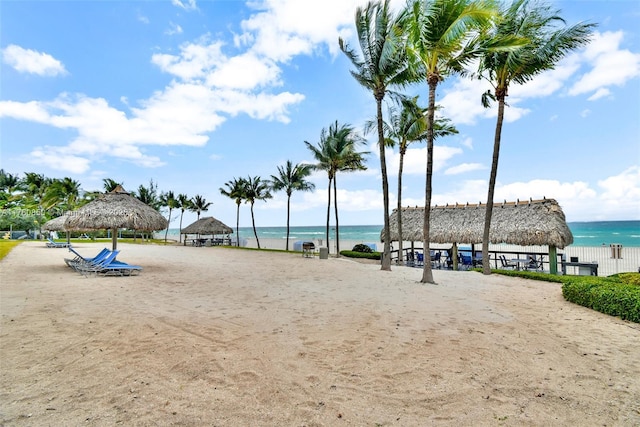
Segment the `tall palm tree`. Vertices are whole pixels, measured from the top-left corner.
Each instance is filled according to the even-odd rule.
[[[382,182],[384,217],[384,231],[386,235],[390,236],[389,215],[389,193],[384,140],[382,102],[391,85],[398,84],[404,84],[411,81],[410,70],[407,65],[402,36],[397,30],[397,19],[391,12],[389,6],[389,0],[370,2],[363,8],[358,6],[355,17],[355,24],[361,55],[351,48],[340,37],[339,42],[340,48],[356,68],[350,72],[357,82],[372,93],[376,101],[376,115],[378,122],[378,142]],[[385,239],[381,270],[391,270],[389,239]]]
[[[177,197],[177,204],[181,211],[179,227],[181,231],[182,229],[182,225],[183,217],[185,210],[187,210],[191,208],[191,201],[189,197],[185,194],[179,194]],[[183,242],[182,241],[182,233],[180,233],[179,236],[179,243]]]
[[[178,202],[173,191],[169,190],[171,191],[161,193],[160,198],[160,202],[162,206],[167,207],[169,211],[167,228],[165,232],[165,244],[167,241],[168,230],[170,225],[172,212],[173,209],[179,207]]]
[[[237,246],[240,246],[239,225],[239,218],[240,206],[245,197],[246,192],[247,182],[244,178],[234,178],[233,180],[229,181],[224,184],[226,188],[221,188],[219,189],[222,195],[226,196],[234,200],[237,206],[236,225],[236,240]]]
[[[271,175],[271,188],[275,191],[285,190],[287,197],[287,211],[286,250],[289,251],[290,217],[290,203],[291,197],[294,191],[312,191],[316,186],[305,179],[311,174],[312,166],[307,164],[296,164],[295,167],[289,159],[284,166],[278,166],[278,176]]]
[[[207,202],[205,198],[198,194],[191,199],[191,205],[190,210],[197,213],[197,219],[200,219],[201,212],[208,211],[209,206],[211,206],[213,202]]]
[[[426,140],[428,126],[427,109],[419,106],[417,102],[418,96],[412,98],[402,97],[397,100],[398,106],[391,105],[388,110],[388,121],[383,122],[386,139],[385,143],[389,147],[398,146],[399,154],[398,184],[397,197],[397,213],[402,211],[402,180],[405,154],[410,144],[417,141]],[[439,137],[458,133],[457,129],[451,123],[449,119],[443,118],[437,118],[434,123],[434,128],[435,137]],[[403,241],[401,237],[398,243],[398,263],[402,265]],[[398,215],[398,235],[403,236],[402,215]],[[365,132],[369,132],[376,124],[372,121],[367,121],[365,125]]]
[[[269,182],[262,180],[260,176],[253,177],[249,176],[245,183],[245,192],[244,196],[245,202],[250,203],[251,209],[252,225],[258,248],[260,250],[260,244],[255,224],[254,207],[255,201],[260,200],[266,200],[272,197],[272,196],[269,190]]]
[[[0,191],[4,191],[10,195],[18,188],[20,183],[20,179],[18,175],[15,175],[4,171],[4,169],[0,169]]]
[[[480,46],[485,52],[480,62],[478,73],[481,77],[487,79],[493,87],[493,93],[487,91],[482,98],[483,106],[488,107],[490,100],[498,101],[498,111],[495,131],[493,152],[483,233],[483,274],[491,274],[488,248],[490,241],[490,229],[502,131],[505,103],[510,83],[522,84],[531,80],[541,73],[554,68],[557,63],[571,51],[588,43],[595,24],[582,23],[569,27],[564,26],[565,22],[559,15],[560,11],[551,9],[547,4],[525,0],[517,0],[505,7],[492,31],[481,40]],[[527,42],[518,49],[507,51],[494,51],[489,48],[508,38],[524,38]]]
[[[306,141],[304,142],[318,163],[312,166],[315,170],[323,170],[327,172],[329,181],[328,188],[328,198],[326,231],[327,247],[329,247],[329,232],[331,197],[331,189],[333,183],[334,206],[336,221],[336,251],[339,256],[339,224],[337,202],[337,189],[336,174],[340,171],[353,171],[366,169],[363,156],[369,152],[357,152],[356,147],[360,144],[364,143],[364,139],[354,131],[352,126],[345,124],[341,125],[336,121],[328,129],[322,128],[320,140],[317,147]]]
[[[409,57],[414,67],[422,70],[429,89],[428,105],[427,156],[425,196],[425,211],[423,227],[424,240],[423,245],[425,254],[429,253],[430,217],[432,190],[433,155],[435,105],[436,87],[449,74],[463,69],[474,57],[472,48],[474,39],[471,35],[482,31],[488,26],[495,15],[495,8],[491,1],[451,0],[416,0],[407,5],[406,10],[402,13],[401,24],[407,37]],[[425,261],[421,283],[434,283],[431,267],[431,263]]]

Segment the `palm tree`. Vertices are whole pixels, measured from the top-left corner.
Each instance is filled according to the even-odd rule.
[[[449,74],[461,70],[473,58],[472,39],[470,34],[482,31],[491,21],[495,14],[494,7],[487,1],[453,0],[416,0],[406,6],[407,8],[402,15],[401,24],[407,37],[409,57],[417,71],[422,70],[429,89],[428,107],[427,154],[425,198],[425,210],[423,227],[424,241],[423,246],[425,255],[429,253],[430,215],[432,188],[433,158],[435,99],[437,85]],[[421,283],[434,283],[431,267],[431,263],[425,261]]]
[[[5,172],[4,169],[0,169],[0,191],[4,191],[10,195],[17,189],[20,183],[20,179],[18,175],[14,175],[10,173]]]
[[[30,202],[27,202],[38,208],[38,217],[39,233],[42,234],[40,226],[42,226],[44,205],[43,200],[48,187],[52,182],[51,178],[46,178],[43,174],[39,174],[31,172],[26,172],[22,182],[25,189],[25,193],[24,197]]]
[[[226,188],[221,188],[219,189],[222,195],[224,195],[234,200],[237,206],[236,227],[236,240],[237,246],[240,246],[239,225],[239,219],[240,205],[245,198],[247,182],[244,178],[235,178],[234,179],[224,184]]]
[[[169,191],[165,193],[163,192],[160,196],[160,200],[161,206],[167,207],[169,210],[168,221],[167,228],[165,232],[165,243],[167,242],[167,238],[169,226],[171,221],[171,215],[173,209],[179,207],[178,202],[174,195],[173,191]]]
[[[290,202],[293,191],[312,191],[316,186],[305,179],[311,174],[312,166],[307,164],[296,164],[295,167],[289,159],[284,166],[278,166],[278,176],[271,175],[271,188],[275,191],[285,190],[287,197],[287,220],[286,243],[286,250],[289,251],[290,209]]]
[[[43,206],[47,208],[58,207],[61,211],[73,210],[77,205],[80,192],[80,183],[68,177],[61,179],[53,179],[51,183],[48,187],[43,198]]]
[[[135,197],[144,203],[159,211],[161,206],[161,202],[158,195],[157,188],[157,184],[151,179],[148,187],[140,185],[136,194],[135,193]]]
[[[402,180],[404,160],[408,146],[412,143],[426,139],[428,126],[427,109],[420,107],[417,103],[418,96],[411,98],[403,97],[398,100],[400,110],[391,105],[388,112],[388,121],[383,122],[386,137],[386,146],[391,147],[398,146],[399,152],[398,186],[397,195],[397,213],[402,211]],[[445,136],[458,133],[457,129],[451,124],[449,119],[437,118],[434,123],[434,128],[435,137]],[[401,237],[398,243],[398,263],[403,264],[403,240]],[[403,236],[402,215],[398,215],[398,235]],[[367,121],[365,125],[365,132],[369,132],[375,125],[373,121]]]
[[[495,185],[496,181],[504,113],[505,101],[510,83],[522,84],[529,81],[542,72],[555,68],[555,64],[573,50],[588,43],[594,24],[578,24],[571,27],[564,27],[565,22],[559,15],[559,11],[551,9],[549,5],[527,0],[516,0],[504,9],[492,32],[482,39],[480,45],[485,52],[480,62],[478,74],[489,81],[493,87],[494,92],[488,91],[484,94],[482,102],[485,107],[489,107],[489,100],[498,100],[498,111],[495,131],[493,153],[483,233],[483,274],[491,274],[488,251]],[[490,49],[501,41],[510,38],[520,38],[528,41],[518,49],[503,52]]]
[[[190,210],[197,213],[197,219],[200,219],[201,212],[208,211],[209,206],[211,206],[213,202],[207,202],[205,198],[198,194],[191,199],[191,205]]]
[[[272,196],[269,190],[269,181],[263,181],[260,176],[252,177],[249,176],[245,183],[245,192],[244,196],[245,202],[250,202],[253,231],[256,238],[258,249],[260,249],[260,244],[255,224],[254,209],[255,200],[265,200],[271,198]]]
[[[337,202],[337,191],[336,174],[340,171],[348,171],[365,170],[366,168],[363,164],[364,161],[363,156],[369,152],[359,152],[355,151],[356,147],[364,142],[364,139],[358,135],[350,125],[341,125],[336,121],[328,129],[323,128],[321,132],[321,137],[317,147],[305,141],[306,146],[312,153],[315,159],[318,163],[312,166],[315,170],[323,170],[327,171],[329,181],[328,188],[328,199],[326,233],[327,243],[327,247],[329,247],[329,234],[331,191],[332,184],[333,184],[334,202],[334,207],[336,219],[336,251],[339,256],[339,226]]]
[[[355,24],[362,57],[340,38],[339,43],[340,48],[356,68],[350,72],[358,83],[372,92],[376,102],[376,115],[378,123],[378,142],[382,181],[384,217],[384,234],[390,236],[389,215],[389,193],[384,141],[382,103],[389,86],[396,84],[405,84],[411,80],[402,41],[402,36],[397,30],[397,21],[389,9],[389,0],[382,2],[370,2],[363,8],[357,8],[355,18]],[[381,270],[391,270],[389,239],[385,239]]]
[[[181,211],[179,227],[181,231],[182,229],[182,223],[183,217],[185,210],[190,209],[191,209],[191,201],[189,197],[185,194],[179,194],[176,200],[177,200],[177,204]],[[179,238],[179,243],[183,242],[182,241],[182,233],[180,233]]]
[[[120,185],[121,187],[123,183],[120,183],[110,178],[104,178],[103,181],[103,186],[105,190],[105,192],[110,192]]]

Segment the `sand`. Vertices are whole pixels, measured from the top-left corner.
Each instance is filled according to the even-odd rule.
[[[438,286],[420,284],[421,270],[401,266],[385,273],[375,264],[343,259],[305,259],[298,255],[203,247],[120,245],[121,260],[145,267],[138,277],[83,277],[63,264],[68,250],[45,248],[44,243],[26,242],[14,249],[0,264],[1,329],[0,334],[0,421],[4,426],[149,425],[210,426],[339,426],[584,425],[640,426],[640,326],[566,302],[558,284],[468,272],[434,271]],[[75,245],[82,254],[93,255],[104,245],[92,243]]]

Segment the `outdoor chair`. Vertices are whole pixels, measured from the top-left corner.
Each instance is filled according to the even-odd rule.
[[[528,255],[529,262],[525,267],[526,270],[542,270],[543,268],[542,257],[538,260],[535,255]]]
[[[461,254],[460,257],[461,264],[461,268],[467,270],[473,267],[472,256],[470,255]]]
[[[439,252],[431,251],[434,252],[435,252],[431,257],[432,268],[441,268],[441,252],[437,251]]]
[[[499,258],[501,262],[501,265],[503,269],[517,269],[518,267],[518,263],[511,261],[507,260],[505,255],[500,255]]]
[[[66,248],[71,247],[71,244],[69,243],[56,242],[50,238],[48,238],[48,242],[46,243],[46,247],[51,248]]]
[[[68,247],[69,251],[73,253],[75,256],[73,259],[65,258],[65,262],[68,266],[73,268],[72,264],[76,264],[80,262],[88,263],[91,262],[97,262],[104,258],[107,254],[112,252],[104,247],[96,256],[88,258],[84,257],[71,247]]]
[[[74,269],[83,275],[96,274],[102,270],[106,266],[113,262],[120,250],[111,251],[99,260],[94,260],[86,262],[82,261],[75,263],[70,264]]]
[[[416,252],[416,266],[423,266],[424,264],[424,254],[422,253]]]

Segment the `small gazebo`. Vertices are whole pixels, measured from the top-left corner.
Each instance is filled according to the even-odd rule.
[[[217,219],[213,217],[204,217],[191,224],[181,230],[181,234],[195,234],[199,237],[203,235],[209,235],[213,236],[218,235],[227,235],[233,233],[233,229]],[[186,243],[186,237],[185,239],[185,245]]]
[[[557,249],[561,249],[573,243],[573,236],[566,222],[565,215],[555,199],[545,199],[497,203],[493,207],[489,241],[495,244],[504,243],[522,246],[545,245],[549,247],[550,269],[552,273],[557,272]],[[429,241],[435,243],[464,243],[475,244],[482,243],[486,208],[486,204],[456,204],[452,205],[437,206],[432,207],[430,213],[430,232]],[[423,241],[424,207],[408,207],[402,209],[402,241]],[[398,213],[396,208],[390,217],[390,241],[399,241],[398,226]],[[385,242],[384,228],[381,233],[381,241]]]

